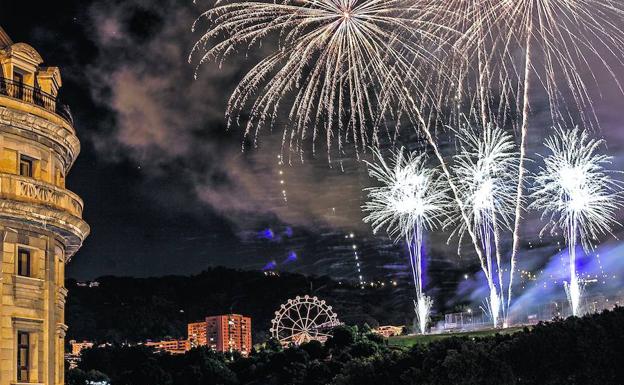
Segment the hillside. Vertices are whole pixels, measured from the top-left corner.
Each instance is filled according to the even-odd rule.
[[[269,276],[257,271],[244,271],[222,268],[213,268],[194,276],[171,276],[151,278],[103,277],[97,279],[99,287],[88,287],[78,286],[75,280],[65,282],[69,291],[66,313],[69,329],[67,339],[92,340],[103,342],[139,341],[172,337],[186,337],[186,323],[203,319],[207,315],[238,313],[251,316],[254,342],[266,340],[274,310],[278,309],[280,304],[297,295],[315,295],[331,304],[342,322],[350,324],[411,324],[412,311],[409,299],[397,288],[390,285],[383,287],[362,289],[357,286],[338,282],[326,277],[307,277],[302,275],[285,273],[278,276]]]
[[[67,385],[83,385],[87,380],[96,381],[109,380],[111,385],[375,385],[383,384],[420,385],[609,385],[624,384],[624,308],[616,308],[612,311],[540,324],[511,333],[482,336],[447,337],[411,346],[388,346],[381,337],[355,327],[337,327],[332,332],[333,336],[323,345],[316,341],[283,349],[277,344],[269,343],[245,359],[236,354],[223,354],[204,348],[194,349],[182,355],[156,354],[146,346],[111,346],[86,350],[78,368],[67,372]]]

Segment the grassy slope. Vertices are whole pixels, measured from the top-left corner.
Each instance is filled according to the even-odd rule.
[[[512,334],[516,332],[521,331],[524,327],[511,327],[513,328],[501,329],[493,329],[474,331],[450,333],[434,334],[418,335],[398,336],[389,338],[389,345],[394,346],[402,346],[409,347],[418,344],[426,344],[436,340],[452,337],[463,337],[472,338],[489,336],[497,334]]]

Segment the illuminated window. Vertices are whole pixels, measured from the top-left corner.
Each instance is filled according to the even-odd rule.
[[[33,175],[33,163],[32,159],[26,156],[22,155],[20,157],[19,174],[22,176],[28,177],[32,177]]]
[[[18,275],[22,276],[31,277],[31,255],[30,250],[22,248],[18,249],[17,267],[17,271]]]
[[[17,378],[18,382],[28,382],[29,380],[28,376],[29,366],[29,355],[30,351],[29,340],[29,333],[25,332],[18,332],[17,366]]]

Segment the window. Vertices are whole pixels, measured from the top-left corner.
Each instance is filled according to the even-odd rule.
[[[15,95],[14,96],[19,99],[23,99],[24,93],[24,75],[18,72],[14,72],[14,81],[16,85]]]
[[[33,160],[23,155],[20,155],[20,158],[19,173],[21,176],[32,177],[33,175]]]
[[[30,277],[31,273],[31,255],[30,250],[22,248],[18,248],[18,255],[17,262],[18,266],[17,271],[18,275]]]
[[[29,342],[29,333],[19,331],[17,337],[18,341],[17,348],[17,378],[18,382],[28,382],[29,360],[30,349]]]

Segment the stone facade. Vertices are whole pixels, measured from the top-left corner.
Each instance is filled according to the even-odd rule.
[[[64,322],[64,310],[67,291],[64,286],[64,266],[79,248],[89,233],[89,226],[82,219],[83,202],[78,196],[65,188],[65,178],[79,153],[80,147],[69,111],[58,103],[57,97],[61,82],[60,71],[55,67],[42,67],[43,60],[36,50],[24,43],[14,43],[0,27],[0,320],[0,385],[31,384],[64,385],[64,358],[66,326]]]

